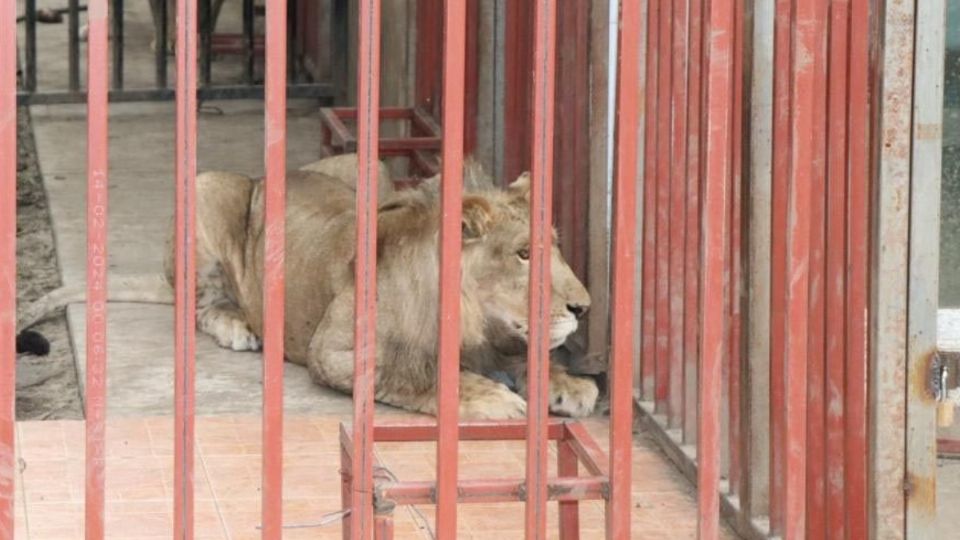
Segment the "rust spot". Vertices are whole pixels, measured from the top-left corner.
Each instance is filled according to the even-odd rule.
[[[935,348],[925,352],[914,359],[914,362],[920,363],[911,370],[911,390],[914,396],[918,397],[925,403],[934,403],[936,397],[931,386],[932,367],[936,357],[936,350]]]
[[[912,509],[927,511],[931,513],[936,512],[936,478],[923,476],[911,473],[907,473],[904,483],[904,493],[908,500],[908,503]]]

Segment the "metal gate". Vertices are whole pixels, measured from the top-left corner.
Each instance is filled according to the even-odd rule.
[[[524,422],[461,422],[458,417],[460,233],[465,91],[466,0],[446,0],[444,6],[440,268],[438,419],[433,425],[374,422],[380,1],[359,0],[358,136],[354,421],[341,429],[345,538],[392,537],[391,504],[436,503],[439,538],[456,537],[458,504],[480,499],[525,503],[527,538],[545,538],[547,501],[560,501],[563,538],[578,538],[577,500],[605,499],[607,538],[630,539],[633,407],[699,489],[699,538],[718,538],[721,513],[747,538],[807,538],[927,537],[935,479],[935,397],[927,383],[932,359],[929,285],[935,221],[924,209],[939,199],[930,163],[939,163],[936,49],[942,34],[942,1],[795,0],[623,0],[618,6],[616,112],[611,232],[610,451],[607,457],[576,422],[548,419],[550,239],[557,48],[557,2],[536,0],[533,15],[532,165],[528,421]],[[176,100],[175,535],[193,538],[195,284],[194,219],[198,96],[209,34],[198,33],[198,1],[177,3]],[[288,3],[278,0],[266,8],[266,235],[264,273],[263,538],[281,537],[282,467],[286,101],[288,94]],[[108,33],[108,0],[89,3],[87,262],[86,537],[104,537],[104,455],[106,340],[107,109],[110,92]],[[0,31],[0,463],[0,537],[13,535],[16,185],[16,31]],[[457,455],[459,440],[526,440],[526,478],[459,481]],[[374,476],[373,443],[381,441],[437,440],[437,482],[382,483]],[[16,28],[16,0],[0,0],[0,29]],[[558,441],[559,474],[547,472],[548,441]]]

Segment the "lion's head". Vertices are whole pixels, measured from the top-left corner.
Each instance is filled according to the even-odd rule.
[[[462,332],[465,346],[490,345],[502,354],[517,354],[525,350],[529,329],[530,181],[529,174],[524,173],[506,189],[496,188],[479,166],[468,160],[464,173],[462,240]],[[555,349],[577,330],[579,322],[590,306],[590,295],[561,255],[555,230],[551,249],[550,346]],[[387,241],[395,246],[400,230],[415,228],[423,232],[431,231],[428,252],[436,252],[436,225],[439,220],[438,176],[424,182],[419,189],[399,192],[398,196],[381,208],[381,230],[386,226],[385,236],[393,236],[394,241]],[[396,220],[388,219],[389,211],[404,208],[412,211],[403,213],[407,216]],[[429,256],[416,261],[424,264]],[[433,281],[434,275],[425,278]]]

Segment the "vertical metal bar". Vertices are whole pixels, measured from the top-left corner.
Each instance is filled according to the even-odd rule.
[[[579,511],[579,501],[558,502],[559,514],[559,531],[561,540],[579,540],[580,536]],[[578,473],[578,457],[570,443],[561,439],[557,444],[558,455],[557,460],[559,477],[576,477]]]
[[[341,507],[344,509],[349,509],[351,505],[353,490],[352,457],[348,447],[344,443],[343,439],[341,434],[340,448],[341,500]],[[352,520],[351,512],[347,512],[343,515],[342,522],[341,536],[343,540],[350,540],[352,538]]]
[[[745,357],[747,387],[744,394],[749,431],[743,434],[749,449],[744,455],[743,466],[745,492],[739,494],[745,514],[751,518],[768,515],[770,494],[770,385],[770,340],[771,216],[772,132],[773,67],[773,35],[774,5],[766,0],[754,0],[747,7],[752,26],[748,49],[751,53],[749,106],[750,116],[750,154],[744,188],[747,192],[745,215],[749,229],[747,278],[745,282],[749,303],[745,313],[748,348]]]
[[[26,29],[25,36],[25,57],[26,65],[24,87],[28,92],[32,92],[36,90],[37,80],[36,25],[37,21],[36,16],[37,9],[36,4],[36,0],[25,0],[24,4]]]
[[[658,239],[656,254],[656,291],[655,295],[656,345],[656,411],[667,412],[670,393],[670,332],[669,275],[670,247],[669,243],[670,221],[670,186],[671,104],[671,77],[673,45],[672,40],[672,0],[660,0],[659,34],[660,42],[659,54],[658,97],[658,138],[656,234]]]
[[[685,271],[684,262],[686,234],[687,183],[685,178],[687,150],[687,83],[688,41],[687,37],[688,15],[688,0],[673,0],[672,45],[671,99],[669,108],[672,112],[672,129],[670,162],[671,166],[670,199],[669,269],[670,355],[668,423],[672,427],[681,427],[684,413],[684,311]]]
[[[88,8],[88,52],[87,75],[88,92],[87,175],[87,269],[86,350],[85,443],[85,530],[87,539],[104,538],[104,524],[106,369],[107,351],[106,330],[108,178],[108,0],[92,0]]]
[[[379,145],[380,31],[380,0],[360,0],[359,8],[358,111],[358,174],[356,201],[357,228],[355,274],[355,318],[354,337],[355,343],[353,438],[353,493],[351,505],[352,534],[355,540],[367,539],[373,529],[373,429],[376,350],[376,249],[377,223],[377,185]]]
[[[697,366],[699,357],[700,307],[700,287],[701,249],[700,243],[701,211],[700,195],[701,187],[701,109],[704,87],[702,81],[703,40],[702,36],[704,0],[690,0],[689,11],[689,58],[687,76],[689,86],[687,97],[687,134],[686,171],[680,176],[687,180],[686,208],[686,224],[684,312],[684,394],[683,441],[687,444],[695,444],[697,429]]]
[[[168,6],[167,2],[173,0],[155,0],[157,12],[155,14],[155,49],[154,53],[155,57],[155,83],[158,88],[167,88],[167,68],[168,26],[170,22],[168,19]]]
[[[348,0],[332,0],[331,29],[333,51],[331,57],[331,71],[334,77],[333,81],[336,89],[335,103],[342,104],[347,102],[347,90],[349,86],[347,66],[347,59],[349,48],[348,14],[349,10]]]
[[[175,410],[174,427],[175,432],[174,457],[174,533],[179,538],[192,539],[194,529],[193,506],[195,367],[195,336],[196,306],[195,215],[197,127],[196,111],[197,11],[197,0],[181,0],[177,5],[176,66],[176,130],[175,163],[176,173],[175,252],[175,376],[174,399]]]
[[[783,531],[784,485],[785,471],[784,448],[784,425],[782,413],[784,409],[784,388],[786,312],[786,272],[787,188],[790,159],[789,146],[791,112],[790,101],[790,49],[792,40],[790,28],[792,17],[792,0],[776,0],[774,22],[773,127],[772,132],[773,152],[771,196],[772,201],[771,220],[770,353],[770,512],[771,533],[778,534]]]
[[[14,531],[15,471],[15,452],[16,318],[16,235],[17,143],[16,73],[17,67],[16,31],[2,31],[0,35],[0,537],[13,538]],[[16,0],[0,0],[0,29],[16,29]]]
[[[911,167],[912,121],[916,2],[887,2],[881,11],[877,53],[876,75],[880,78],[876,92],[879,109],[876,114],[876,153],[874,157],[876,188],[870,195],[873,227],[871,238],[877,246],[869,266],[872,277],[870,335],[868,412],[870,445],[867,453],[869,461],[868,497],[869,503],[869,536],[876,538],[903,538],[906,530],[906,493],[903,487],[906,476],[906,391],[919,382],[907,378],[909,231],[910,226],[909,211]]]
[[[247,84],[252,84],[254,76],[254,0],[243,0],[242,13],[242,18],[244,42],[244,79]],[[338,52],[331,56],[336,60]]]
[[[211,3],[212,0],[199,0],[200,42],[200,51],[199,51],[201,79],[202,84],[206,86],[211,83],[212,73],[212,35],[214,28]]]
[[[847,206],[848,218],[845,244],[848,255],[846,275],[848,286],[846,294],[845,331],[848,340],[844,366],[846,376],[844,398],[844,497],[846,504],[846,516],[847,538],[866,538],[868,534],[868,489],[867,430],[868,308],[869,275],[870,185],[870,43],[871,33],[869,0],[850,0],[850,28],[848,122],[848,153]]]
[[[69,0],[68,5],[69,10],[68,19],[68,78],[69,90],[74,91],[79,90],[80,71],[79,64],[79,0]]]
[[[123,66],[124,64],[124,26],[123,22],[124,10],[124,0],[111,0],[111,18],[112,66],[112,88],[118,90],[123,88],[124,84]]]
[[[460,301],[462,201],[464,136],[464,85],[466,73],[466,0],[445,0],[443,34],[443,97],[442,216],[440,234],[440,276],[438,366],[437,506],[436,511],[437,535],[444,538],[455,538],[457,534],[458,430],[460,355]]]
[[[787,262],[784,368],[784,416],[785,428],[784,539],[788,540],[805,538],[806,531],[806,491],[805,476],[807,457],[807,383],[809,351],[810,309],[810,275],[813,187],[815,180],[814,164],[817,154],[816,123],[823,120],[818,115],[816,57],[825,26],[825,10],[821,9],[823,0],[812,2],[799,2],[794,6],[793,37],[790,62],[792,83],[791,88],[790,157],[786,240]]]
[[[612,306],[611,311],[611,335],[610,458],[610,494],[606,506],[606,530],[608,539],[631,538],[631,480],[632,422],[633,402],[632,397],[633,343],[635,278],[637,158],[636,150],[640,133],[640,106],[637,90],[640,86],[640,51],[642,35],[642,12],[639,2],[624,2],[621,7],[619,79],[617,91],[616,156],[613,209],[613,239],[611,253]]]
[[[825,384],[826,380],[825,351],[825,287],[826,198],[825,169],[827,131],[826,126],[826,94],[827,86],[826,37],[828,9],[825,1],[814,3],[814,19],[821,21],[810,54],[813,95],[811,105],[813,135],[810,141],[810,198],[809,301],[808,343],[806,389],[806,500],[805,516],[807,537],[812,540],[824,539],[826,525],[825,444]]]
[[[549,0],[537,0],[534,6],[534,36],[532,126],[530,246],[528,372],[528,426],[527,435],[525,532],[527,540],[546,538],[548,457],[547,423],[548,415],[549,331],[551,282],[550,263],[552,251],[552,198],[554,119],[554,108],[556,29],[556,4]]]
[[[704,152],[705,156],[703,246],[704,253],[702,285],[703,302],[702,317],[698,452],[698,475],[699,509],[698,530],[700,539],[716,539],[719,533],[720,426],[722,361],[724,354],[724,262],[729,230],[725,212],[729,197],[731,127],[732,73],[732,36],[734,24],[734,9],[732,0],[710,0],[708,11],[708,21],[704,29],[706,54],[706,133]]]
[[[388,515],[377,515],[375,519],[375,523],[374,540],[393,540],[394,536],[394,521],[392,515],[386,514]]]
[[[832,2],[830,16],[828,92],[828,108],[826,116],[828,124],[826,254],[825,304],[826,314],[826,384],[825,401],[826,417],[825,476],[826,538],[845,538],[846,501],[844,495],[844,394],[845,362],[841,361],[846,354],[845,297],[847,286],[845,273],[847,262],[846,229],[847,225],[848,117],[848,90],[850,7],[849,2]]]
[[[907,381],[928,380],[932,361],[937,351],[937,322],[939,286],[939,269],[943,102],[946,2],[942,0],[917,2],[914,62],[912,168],[910,194],[911,199],[909,253],[909,305],[907,365]],[[911,489],[907,495],[905,537],[910,538],[935,538],[943,529],[937,526],[937,403],[928,385],[909,384],[907,392],[907,418],[906,474],[911,480]]]
[[[262,465],[262,538],[279,539],[282,534],[283,462],[283,391],[285,276],[285,234],[286,160],[287,2],[268,2],[266,13],[265,86],[265,163],[266,173],[265,196],[264,281],[263,297],[264,315],[264,354],[262,434],[263,438]]]
[[[658,124],[658,116],[659,102],[657,81],[659,56],[659,1],[649,1],[648,6],[646,71],[644,161],[643,179],[644,193],[643,227],[642,304],[641,355],[642,362],[641,385],[643,398],[648,401],[656,400],[654,390],[656,367],[655,357],[656,315],[655,309],[657,236],[656,232],[657,196]]]
[[[728,351],[728,428],[729,464],[728,479],[730,492],[734,494],[740,493],[742,473],[741,408],[742,347],[741,334],[741,280],[742,232],[741,228],[742,200],[743,116],[744,6],[742,1],[736,1],[734,7],[733,44],[732,48],[733,76],[731,143],[731,187],[729,192],[730,236],[728,256],[729,276],[728,282],[729,314],[727,343]]]

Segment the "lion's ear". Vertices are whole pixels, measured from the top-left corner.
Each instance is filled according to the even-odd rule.
[[[520,199],[524,201],[529,201],[530,197],[531,184],[530,171],[525,171],[513,182],[508,186],[508,192],[516,199]]]
[[[476,196],[464,196],[462,204],[462,235],[464,240],[475,239],[483,236],[489,229],[493,220],[493,210],[490,204],[485,198]]]

